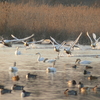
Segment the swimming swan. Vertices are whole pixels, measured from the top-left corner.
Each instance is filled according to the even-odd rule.
[[[19,51],[19,47],[17,47],[15,51],[15,55],[21,55],[21,51]]]
[[[18,72],[18,68],[16,66],[16,62],[14,62],[14,66],[13,67],[9,67],[9,71],[14,72]]]

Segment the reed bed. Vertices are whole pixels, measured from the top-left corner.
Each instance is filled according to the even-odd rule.
[[[0,6],[0,36],[4,36],[4,37],[8,38],[12,37],[9,35],[13,34],[20,38],[24,36],[24,37],[32,34],[33,32],[35,35],[35,39],[48,38],[51,36],[60,41],[67,40],[71,40],[69,39],[75,40],[75,38],[80,34],[78,33],[83,32],[83,36],[81,38],[81,43],[87,43],[87,41],[90,42],[86,36],[86,33],[87,31],[92,35],[91,33],[96,33],[98,37],[99,36],[100,30],[100,8],[98,7],[90,6],[92,7],[85,6],[81,6],[79,5],[75,6],[73,5],[69,6],[65,6],[61,4],[57,5],[51,6],[45,4],[39,5],[35,3],[31,3],[31,2],[25,4],[21,3],[20,4],[10,3],[2,3],[1,1]]]

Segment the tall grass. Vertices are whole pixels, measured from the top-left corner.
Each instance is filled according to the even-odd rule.
[[[35,39],[48,38],[51,36],[55,38],[60,41],[71,39],[74,40],[78,36],[80,32],[83,32],[83,36],[81,38],[81,43],[84,43],[88,41],[88,37],[86,37],[86,32],[93,33],[93,32],[97,34],[97,36],[100,36],[99,34],[100,32],[100,8],[84,6],[72,6],[74,5],[68,6],[64,6],[60,4],[56,6],[50,6],[45,4],[39,5],[35,3],[30,3],[32,2],[24,4],[6,3],[0,3],[0,36],[4,36],[10,38],[10,35],[13,34],[20,38],[23,37],[30,35],[33,33],[35,34]]]

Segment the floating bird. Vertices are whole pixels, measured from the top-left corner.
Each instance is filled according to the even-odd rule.
[[[100,42],[98,42],[100,38],[100,37],[97,39],[96,40],[96,35],[97,34],[93,33],[93,37],[94,41],[92,40],[88,33],[89,32],[86,33],[89,38],[91,43],[91,47],[94,48],[96,48],[98,43]]]
[[[75,63],[80,64],[90,64],[92,62],[90,61],[81,61],[81,59],[76,59]]]
[[[64,47],[64,52],[67,54],[71,55],[71,49],[75,46],[79,39],[82,34],[82,31],[79,36],[77,38],[69,47],[65,48]]]
[[[18,84],[13,84],[13,86],[11,86],[11,90],[23,90],[24,86],[16,85]]]
[[[87,74],[89,74],[92,73],[86,70],[84,70],[83,74],[86,75]]]
[[[30,95],[30,92],[26,92],[25,90],[22,90],[21,94],[21,98],[26,97]]]
[[[75,65],[71,66],[71,67],[76,69],[77,67],[77,65]]]
[[[11,93],[12,90],[4,88],[1,88],[0,91],[1,96],[2,94]]]
[[[14,62],[14,66],[13,67],[9,67],[9,71],[14,72],[18,72],[18,68],[16,66],[16,62]]]
[[[0,42],[1,43],[6,46],[8,47],[12,47],[12,43],[15,42],[21,42],[26,40],[34,36],[34,34],[32,34],[32,35],[25,38],[19,39],[14,37],[16,36],[12,35],[11,36],[15,39],[9,40],[4,40],[2,37],[2,40]]]
[[[81,89],[80,87],[80,92],[83,93],[85,93],[89,91],[91,89],[88,87],[82,87]]]
[[[27,75],[26,73],[26,79],[32,78],[36,78],[38,76],[33,74],[28,73]]]
[[[98,79],[98,77],[90,75],[88,78],[88,80],[91,80]]]
[[[19,47],[17,47],[15,53],[15,55],[21,55],[21,51],[19,51]]]
[[[92,88],[93,93],[94,92],[98,92],[97,91],[98,86],[96,84],[96,86]]]
[[[52,67],[49,67],[47,68],[46,69],[47,74],[49,72],[56,72],[56,68]]]
[[[84,68],[88,69],[92,69],[93,67],[86,65],[86,67]]]
[[[79,82],[77,86],[79,89],[84,87],[84,84],[80,82]]]
[[[13,81],[19,81],[19,79],[20,79],[18,75],[14,76],[12,78]]]
[[[71,95],[77,95],[77,91],[73,90],[66,89],[64,92],[65,95],[66,93],[66,96]]]
[[[36,53],[36,55],[38,55],[37,61],[39,62],[43,62],[46,61],[44,60],[48,58],[45,58],[41,57],[41,54],[40,53]]]
[[[76,85],[76,81],[74,80],[70,80],[67,82],[68,86],[72,86]]]

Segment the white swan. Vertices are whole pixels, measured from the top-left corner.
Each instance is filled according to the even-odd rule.
[[[15,55],[21,55],[21,51],[19,51],[19,47],[17,47],[15,53]]]
[[[91,64],[91,61],[86,61],[88,60],[82,61],[80,60],[82,59],[76,59],[75,63],[80,64]]]
[[[45,62],[48,63],[52,63],[54,65],[51,67],[46,68],[46,72],[56,72],[56,68],[54,68],[55,62],[56,64],[56,59],[48,59],[50,60],[46,59]]]
[[[100,38],[100,36],[97,40],[96,38],[96,34],[94,33],[93,32],[93,37],[94,41],[92,40],[88,33],[89,32],[86,33],[89,38],[91,43],[91,47],[94,48],[96,48],[98,44],[100,44],[100,42],[98,42]],[[100,46],[100,45],[99,45],[99,46]]]
[[[61,47],[65,44],[65,41],[63,41],[61,44],[57,43],[56,40],[50,36],[50,37],[52,41],[51,42],[54,48],[54,51],[58,52],[58,58],[59,58],[59,54],[60,54]],[[54,43],[56,43],[54,44]],[[55,44],[57,44],[55,45]]]
[[[41,54],[40,53],[36,53],[36,55],[38,55],[37,61],[39,62],[43,62],[46,61],[44,60],[48,58],[45,58],[41,57]]]
[[[70,55],[71,55],[71,49],[75,46],[79,39],[82,34],[82,31],[79,36],[77,38],[69,47],[65,47],[64,50],[64,52]]]
[[[14,66],[13,67],[9,67],[9,71],[14,72],[18,72],[18,68],[16,66],[16,62],[14,62]]]

